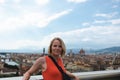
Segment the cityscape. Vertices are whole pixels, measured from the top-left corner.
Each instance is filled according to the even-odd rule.
[[[76,53],[73,52],[71,48],[69,51],[63,58],[64,65],[67,70],[71,72],[83,72],[96,71],[111,70],[115,70],[120,69],[120,52],[112,53],[102,53],[94,54],[96,53],[91,54],[87,54],[87,53],[83,48],[81,49]],[[42,56],[48,55],[47,51],[46,53],[44,48],[43,47],[43,52],[39,53],[14,53],[16,52],[12,53],[10,52],[2,53],[1,51],[0,56],[0,77],[10,77],[19,76],[23,76],[24,73],[30,68],[37,58],[38,58]],[[34,75],[41,75],[41,70],[40,70],[33,74]]]
[[[64,0],[0,0],[0,80],[20,80],[23,75],[34,63],[39,57],[48,55],[47,49],[50,43],[53,38],[57,37],[61,38],[64,42],[66,46],[66,53],[63,59],[64,67],[69,71],[77,75],[84,80],[90,80],[85,78],[91,76],[93,77],[91,80],[95,77],[92,76],[100,75],[102,76],[102,79],[98,76],[99,80],[117,80],[120,79],[120,23],[120,0]],[[36,77],[41,75],[41,70],[40,70],[32,75]],[[41,80],[42,78],[37,79],[29,79],[32,80]],[[15,77],[10,79],[6,79],[4,78]],[[109,73],[112,73],[112,79]],[[85,76],[81,73],[85,72]],[[104,74],[101,72],[105,72]],[[105,75],[109,74],[109,76]],[[106,79],[105,76],[108,78]],[[95,73],[98,72],[98,74]]]

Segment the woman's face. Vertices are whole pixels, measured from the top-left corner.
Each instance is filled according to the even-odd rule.
[[[52,54],[56,56],[57,56],[61,55],[62,51],[62,46],[59,40],[54,40],[52,44],[51,51],[52,49]]]

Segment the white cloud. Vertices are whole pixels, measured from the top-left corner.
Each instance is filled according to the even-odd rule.
[[[0,4],[4,4],[5,2],[5,0],[0,0]]]
[[[7,1],[8,3],[11,2],[15,4],[17,4],[21,2],[21,0],[9,0],[11,1],[7,0],[0,0],[0,4],[5,4]]]
[[[15,3],[18,4],[19,2],[20,4],[21,0],[12,0],[14,4]]]
[[[109,20],[109,23],[110,21],[113,25],[116,24],[120,24],[120,19],[112,19],[114,20]]]
[[[33,47],[37,46],[41,46],[39,45],[40,43],[40,41],[26,40],[18,40],[9,42],[3,43],[0,44],[3,46],[0,46],[0,49],[6,50],[9,49],[19,49],[24,48],[30,46],[35,46]]]
[[[46,37],[46,42],[49,42],[49,40],[57,36],[58,37],[64,38],[63,39],[66,43],[67,44],[72,44],[81,46],[79,45],[84,44],[84,46],[88,47],[92,47],[93,48],[94,43],[97,47],[97,45],[103,47],[108,46],[109,43],[109,46],[119,45],[120,37],[119,38],[120,32],[119,33],[120,27],[110,26],[94,26],[92,27],[84,28],[76,30],[65,32],[60,32],[52,34]],[[87,46],[90,44],[92,44],[91,46]],[[72,45],[71,47],[73,47]]]
[[[112,8],[118,8],[118,5],[113,5]]]
[[[49,0],[35,0],[36,4],[40,5],[41,6],[46,5],[51,1]]]
[[[69,9],[55,14],[52,15],[54,16],[50,16],[48,19],[49,21],[50,19],[50,21],[60,17],[65,15],[71,12],[72,10],[73,9]]]
[[[46,17],[43,16],[46,16],[40,13],[36,13],[32,12],[34,13],[26,13],[22,15],[23,14],[16,16],[12,16],[7,18],[0,21],[0,27],[1,25],[0,30],[0,32],[11,31],[24,27],[28,27],[28,25],[34,25],[37,21],[37,24],[39,19],[42,20]]]
[[[68,10],[62,11],[61,12],[50,15],[48,14],[36,12],[25,12],[19,15],[15,16],[8,17],[5,19],[0,21],[0,27],[1,25],[0,29],[0,33],[7,31],[12,31],[18,29],[19,31],[19,28],[27,27],[31,25],[37,26],[41,28],[44,27],[45,27],[52,21],[67,14],[73,10],[69,9]]]
[[[91,41],[91,39],[89,38],[83,38],[85,39],[80,40],[84,42]]]
[[[109,46],[107,45],[111,46],[114,45],[118,45],[120,44],[119,40],[120,42],[120,36],[119,38],[120,32],[120,27],[114,26],[90,26],[92,27],[84,28],[79,29],[66,32],[61,32],[53,33],[47,36],[46,36],[39,40],[25,40],[27,39],[22,40],[6,42],[4,43],[5,42],[0,43],[1,45],[0,44],[0,49],[16,49],[29,47],[30,49],[30,47],[34,48],[35,47],[37,49],[44,48],[42,47],[48,48],[48,46],[51,40],[55,37],[61,37],[65,42],[65,44],[72,44],[77,45],[77,47],[82,46],[90,47],[92,48],[96,48],[92,46],[93,45],[95,44],[96,46],[99,45],[97,46],[102,45],[100,46],[105,47],[106,45]],[[70,47],[76,47],[75,45]],[[89,44],[93,44],[91,45]]]
[[[116,19],[104,20],[96,20],[92,23],[94,24],[98,24],[111,23],[113,25],[115,25],[120,24],[120,19],[118,19],[120,18]]]
[[[44,26],[48,25],[50,22],[54,20],[67,14],[71,12],[72,10],[73,9],[69,9],[58,13],[56,13],[50,16],[37,24],[40,26],[42,26],[40,25]]]
[[[107,13],[109,14],[105,13],[107,14],[103,13],[99,13],[95,14],[96,17],[100,17],[107,18],[111,18],[115,17],[118,13],[119,12],[114,12],[112,13]]]
[[[49,16],[46,16],[40,20],[41,19],[36,19],[39,21],[35,22],[34,26],[35,25],[39,27],[44,27],[48,25],[48,24],[54,20],[59,18],[71,12],[72,10],[73,9],[70,9],[63,11],[53,14]]]
[[[111,0],[114,2],[120,2],[120,0]]]
[[[99,23],[97,24],[101,23],[102,24],[107,22],[109,21],[103,20],[96,20],[92,23],[96,23],[94,24]]]
[[[112,16],[106,14],[100,13],[101,14],[97,14],[94,16],[103,17],[107,17],[108,18]]]
[[[84,26],[89,26],[90,24],[91,23],[85,22],[81,24]]]
[[[2,32],[6,32],[8,33],[9,31],[18,30],[20,29],[18,28],[29,27],[28,25],[36,25],[40,27],[44,27],[49,23],[54,20],[67,14],[72,10],[70,9],[65,11],[60,12],[48,17],[44,14],[38,13],[33,13],[35,12],[31,13],[24,13],[24,15],[21,14],[18,18],[18,16],[16,17],[10,17],[6,20],[4,20],[0,22],[0,26],[3,26],[1,27],[0,28],[0,32],[2,35]],[[44,47],[48,46],[49,42],[47,39],[49,38],[47,37],[46,37],[42,40],[38,41],[28,40],[24,40],[26,39],[22,40],[10,41],[10,44],[8,41],[2,42],[0,48],[5,49],[17,49],[22,47],[33,46],[37,46],[38,48],[40,47]],[[48,22],[43,22],[46,21]]]
[[[88,1],[86,0],[66,0],[69,2],[81,3]]]
[[[108,36],[113,35],[117,33],[119,33],[120,34],[119,30],[120,28],[120,27],[108,26],[94,26],[92,27],[84,28],[80,29],[67,32],[61,32],[52,34],[48,37],[47,35],[48,38],[52,37],[52,38],[56,36],[63,37],[67,39],[70,39],[68,40],[73,42],[74,40],[79,41],[88,41],[86,40],[90,41],[88,40],[93,40],[93,42],[98,40],[99,43],[99,39],[102,37],[104,37],[106,40],[106,36],[105,33],[108,32],[107,35],[110,35]],[[115,39],[115,36],[110,37],[114,39]],[[104,36],[103,34],[104,32]]]

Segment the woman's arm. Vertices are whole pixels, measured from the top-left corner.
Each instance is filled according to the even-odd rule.
[[[68,75],[75,80],[80,80],[78,77],[68,71],[66,71],[67,76]]]
[[[21,80],[29,80],[30,76],[39,69],[43,67],[42,66],[45,62],[45,57],[41,57],[39,58],[38,58],[29,70],[23,75],[23,79]]]

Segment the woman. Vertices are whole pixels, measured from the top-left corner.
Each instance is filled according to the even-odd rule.
[[[44,80],[62,80],[62,75],[58,69],[57,68],[53,61],[49,58],[51,57],[45,56],[38,58],[31,68],[24,74],[23,79],[24,80],[29,80],[30,76],[39,69],[42,69],[42,75]],[[53,39],[50,44],[49,47],[48,51],[49,55],[50,55],[55,59],[58,64],[63,70],[67,74],[71,77],[75,79],[73,80],[79,80],[78,77],[77,77],[71,73],[65,70],[62,60],[62,59],[61,57],[65,55],[66,50],[64,42],[59,38],[57,37]]]

